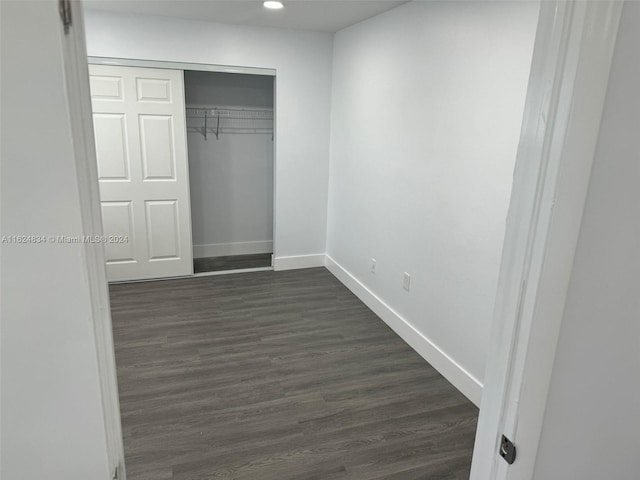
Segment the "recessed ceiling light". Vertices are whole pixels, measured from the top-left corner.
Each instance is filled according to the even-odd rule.
[[[265,8],[272,9],[281,9],[284,7],[283,3],[279,1],[269,0],[270,1],[265,1],[263,4]]]

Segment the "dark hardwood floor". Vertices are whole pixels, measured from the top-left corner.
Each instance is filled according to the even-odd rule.
[[[263,272],[140,283],[112,285],[110,289],[128,480],[207,480],[222,479],[283,480],[403,480],[468,479],[478,409],[408,346],[324,268],[281,272]]]
[[[250,268],[271,267],[271,261],[272,253],[264,253],[260,254],[254,254],[212,257],[194,258],[194,273],[198,273],[218,271],[246,269]]]

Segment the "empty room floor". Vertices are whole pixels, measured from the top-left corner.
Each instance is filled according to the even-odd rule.
[[[129,480],[203,479],[318,480],[399,480],[468,479],[478,410],[323,267],[296,271],[251,273],[116,285],[110,287],[126,464]]]

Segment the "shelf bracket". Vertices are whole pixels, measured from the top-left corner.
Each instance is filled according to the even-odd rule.
[[[204,139],[207,140],[207,111],[205,108],[204,113],[204,129],[203,133],[204,135]]]

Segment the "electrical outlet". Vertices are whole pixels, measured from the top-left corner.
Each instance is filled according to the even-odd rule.
[[[409,273],[405,272],[404,271],[403,284],[403,288],[408,292],[410,291],[411,277]]]
[[[377,262],[375,258],[371,258],[371,267],[370,269],[372,274],[375,274],[376,272],[376,264]]]

